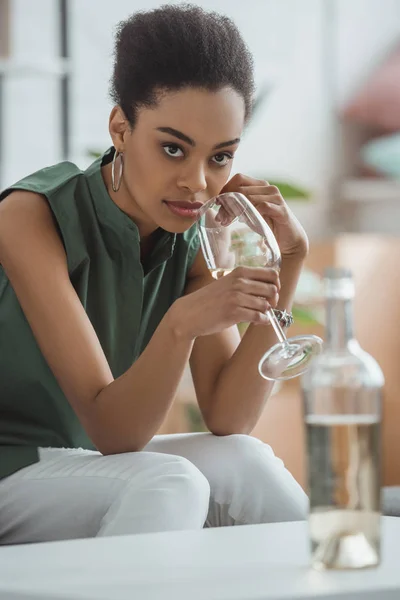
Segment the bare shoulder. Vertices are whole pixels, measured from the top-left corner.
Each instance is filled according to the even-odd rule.
[[[44,357],[48,363],[66,396],[83,422],[88,405],[113,379],[110,369],[94,329],[70,280],[66,253],[51,210],[45,198],[38,194],[16,191],[7,196],[0,204],[0,262],[7,276]]]
[[[51,212],[45,197],[40,194],[34,192],[23,190],[12,190],[0,203],[0,215],[15,215],[21,212],[29,211],[31,214],[37,212],[47,213],[50,214]]]
[[[6,251],[10,243],[15,250],[18,245],[27,241],[26,237],[41,234],[45,232],[52,232],[56,235],[56,228],[51,210],[46,199],[41,195],[33,192],[17,190],[10,193],[5,199],[0,202],[0,252]]]

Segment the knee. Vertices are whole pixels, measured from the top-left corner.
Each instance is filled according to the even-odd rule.
[[[251,436],[234,434],[217,440],[219,447],[219,471],[224,474],[224,486],[226,490],[230,489],[232,495],[238,494],[242,497],[247,497],[249,493],[253,498],[257,497],[264,505],[263,513],[269,517],[261,521],[280,521],[301,520],[306,517],[308,506],[308,499],[304,491],[284,465],[282,460],[275,456],[272,448],[258,439]]]
[[[201,529],[204,525],[208,513],[210,496],[210,487],[208,481],[200,471],[188,460],[179,456],[157,453],[138,453],[130,456],[125,454],[126,464],[122,474],[126,484],[123,488],[114,512],[107,515],[109,519],[123,524],[121,530],[139,532],[164,531],[195,529]],[[115,523],[110,531],[117,531]],[[135,524],[129,526],[125,524],[131,521]],[[135,459],[129,466],[129,458]]]
[[[161,510],[163,514],[162,520],[167,523],[166,528],[172,530],[183,529],[201,529],[204,525],[208,514],[210,499],[210,485],[206,478],[190,461],[180,456],[164,455],[156,455],[163,458],[162,470],[157,479],[156,487],[162,491],[159,497]]]
[[[226,444],[232,451],[243,454],[254,454],[260,447],[265,445],[260,440],[250,435],[240,434],[234,434],[221,439],[225,439]]]
[[[237,468],[241,465],[247,465],[249,462],[253,464],[256,459],[261,456],[264,461],[269,457],[274,461],[282,462],[274,456],[274,453],[271,447],[265,444],[258,439],[249,435],[241,434],[233,434],[228,436],[214,437],[214,444],[216,444],[216,450],[221,460],[230,462]]]
[[[196,466],[184,457],[175,456],[169,456],[170,462],[170,467],[165,474],[166,478],[174,478],[176,486],[179,488],[181,497],[185,499],[190,506],[198,505],[200,508],[203,507],[208,510],[210,495],[210,485],[207,479]]]
[[[285,470],[283,463],[280,459],[276,457],[271,447],[252,436],[241,434],[235,434],[221,437],[213,436],[211,440],[211,449],[213,453],[213,459],[214,467],[225,480],[245,482],[250,480],[254,485],[254,481],[262,474],[264,481],[267,474],[270,480],[272,472],[276,474]]]

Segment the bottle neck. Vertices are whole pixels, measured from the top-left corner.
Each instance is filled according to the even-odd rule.
[[[346,298],[327,298],[326,333],[326,347],[331,350],[339,351],[348,349],[350,341],[354,340],[353,327],[353,320],[352,299]]]

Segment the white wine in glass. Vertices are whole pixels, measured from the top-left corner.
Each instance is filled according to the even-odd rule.
[[[198,229],[202,251],[213,278],[217,279],[230,273],[239,266],[254,267],[270,267],[279,271],[281,260],[280,250],[273,232],[260,214],[242,193],[224,193],[208,201],[199,212]],[[314,335],[297,336],[287,339],[274,311],[270,309],[267,313],[279,341],[263,355],[259,363],[258,369],[261,376],[269,380],[284,380],[299,376],[305,372],[313,358],[321,352],[322,340]]]
[[[216,268],[214,269],[210,269],[211,274],[214,279],[220,279],[220,278],[229,274],[234,270],[230,268],[226,269],[222,268]]]

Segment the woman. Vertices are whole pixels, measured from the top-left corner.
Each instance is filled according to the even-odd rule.
[[[308,503],[304,492],[268,446],[249,436],[273,387],[256,373],[259,358],[276,340],[264,314],[269,307],[289,310],[307,249],[307,237],[275,186],[240,174],[229,179],[232,161],[251,110],[253,90],[252,59],[236,27],[229,19],[194,7],[166,6],[153,11],[136,14],[120,25],[117,35],[112,91],[115,104],[108,123],[113,146],[84,173],[68,161],[39,171],[2,192],[0,208],[0,344],[0,539],[2,544],[298,519],[303,518]],[[211,278],[201,253],[195,227],[199,206],[221,191],[237,191],[245,194],[272,225],[283,255],[280,277],[272,269],[240,268],[217,282]],[[154,437],[171,404],[189,358],[198,402],[210,433]],[[252,323],[240,342],[236,323]]]

